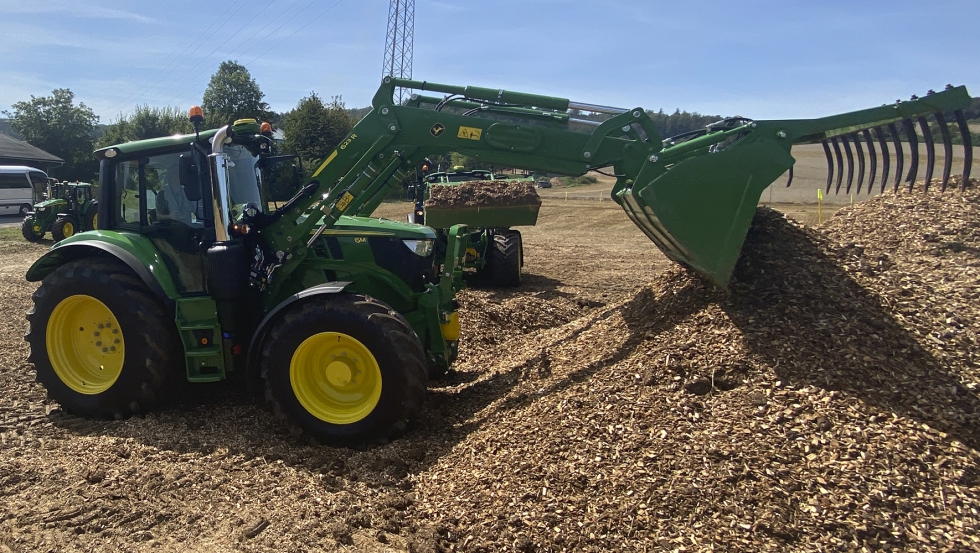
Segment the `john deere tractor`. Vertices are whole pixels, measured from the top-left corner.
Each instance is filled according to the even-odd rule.
[[[30,354],[39,381],[66,411],[86,416],[123,417],[148,410],[166,398],[174,381],[207,382],[240,377],[259,387],[288,427],[330,443],[360,443],[387,439],[400,433],[420,409],[428,379],[447,370],[455,358],[460,334],[455,296],[459,288],[469,229],[459,224],[448,229],[444,255],[434,255],[435,232],[428,227],[367,217],[425,156],[456,152],[491,163],[571,176],[603,168],[618,176],[612,197],[667,255],[726,288],[762,190],[793,165],[790,149],[795,143],[820,142],[852,152],[858,139],[872,147],[871,129],[885,142],[884,125],[916,119],[928,133],[925,115],[934,113],[944,140],[949,134],[944,117],[951,111],[964,131],[961,111],[971,99],[962,87],[893,105],[813,120],[757,121],[733,118],[688,135],[662,140],[644,109],[618,109],[525,93],[385,78],[372,103],[372,108],[283,207],[273,208],[263,192],[296,160],[277,154],[260,126],[250,119],[192,134],[127,143],[100,149],[99,229],[61,240],[26,272],[28,281],[41,281],[28,314]],[[585,134],[569,128],[571,110],[605,112],[610,117]],[[448,94],[444,99],[416,95],[404,106],[392,101],[396,87]],[[948,181],[952,155],[946,155],[942,186]],[[199,109],[191,111],[196,126],[204,119]],[[932,178],[932,154],[925,173]]]
[[[22,234],[28,241],[40,241],[49,230],[56,242],[80,232],[97,228],[98,218],[98,200],[93,197],[93,186],[88,183],[55,182],[48,184],[43,200],[35,204],[22,223]]]

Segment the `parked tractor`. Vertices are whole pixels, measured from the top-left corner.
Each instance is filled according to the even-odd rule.
[[[93,186],[87,183],[52,182],[48,184],[44,199],[33,206],[33,211],[29,212],[22,223],[22,234],[28,241],[40,241],[49,230],[56,243],[79,232],[96,229],[98,224],[98,200],[93,197]]]
[[[521,232],[510,227],[535,225],[540,207],[540,201],[527,203],[523,205],[480,205],[476,206],[456,205],[438,206],[426,205],[434,186],[457,186],[463,183],[497,181],[494,171],[482,170],[439,172],[425,173],[430,164],[423,163],[422,179],[413,187],[414,212],[407,217],[410,222],[427,225],[438,230],[439,244],[446,244],[446,230],[454,225],[463,224],[470,228],[469,243],[463,265],[464,269],[472,269],[494,285],[506,287],[520,286],[524,257],[524,250]]]
[[[27,271],[27,280],[41,283],[34,294],[27,336],[38,380],[66,411],[84,416],[124,417],[150,409],[169,394],[174,381],[210,382],[238,376],[263,389],[276,414],[293,430],[330,443],[355,444],[391,439],[419,412],[428,379],[446,371],[455,360],[460,332],[456,304],[470,231],[462,224],[448,228],[444,255],[435,255],[436,232],[428,227],[367,217],[428,156],[455,152],[487,162],[573,176],[604,169],[617,176],[612,198],[667,255],[725,289],[763,189],[793,166],[792,145],[815,142],[859,152],[859,189],[866,173],[862,141],[874,152],[870,130],[878,135],[885,169],[886,130],[898,120],[915,136],[912,120],[918,121],[928,145],[927,181],[934,171],[934,143],[926,115],[933,114],[947,149],[941,187],[948,182],[952,159],[946,114],[955,115],[967,152],[972,151],[962,111],[971,100],[963,86],[897,104],[812,120],[754,121],[735,117],[687,135],[662,140],[646,111],[577,103],[561,98],[385,77],[370,110],[285,205],[274,209],[265,191],[285,174],[294,157],[278,155],[255,120],[240,120],[217,129],[109,146],[94,153],[100,161],[99,230],[61,240]],[[603,112],[610,116],[587,133],[568,128],[576,111]],[[446,93],[445,99],[416,94],[404,106],[392,100],[397,88]],[[915,144],[908,178],[915,182],[918,154]],[[197,126],[204,118],[198,107],[190,117]],[[872,156],[870,184],[874,184],[877,158]]]

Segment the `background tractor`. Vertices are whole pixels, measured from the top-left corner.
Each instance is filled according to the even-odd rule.
[[[49,230],[54,240],[58,242],[79,232],[97,229],[98,222],[98,201],[94,196],[94,187],[88,183],[53,182],[48,184],[43,200],[35,204],[22,223],[22,234],[28,241],[40,241]]]
[[[27,271],[26,279],[41,282],[34,295],[27,338],[38,380],[66,411],[86,416],[123,417],[148,410],[165,398],[176,379],[207,383],[237,376],[260,388],[287,427],[326,442],[346,444],[383,441],[401,433],[420,408],[428,379],[446,372],[456,357],[460,332],[455,295],[460,288],[470,233],[464,224],[446,229],[444,252],[436,254],[436,232],[429,227],[369,217],[376,207],[428,156],[455,152],[487,162],[573,177],[604,168],[617,177],[612,196],[639,228],[670,257],[726,289],[763,189],[793,166],[792,145],[817,142],[859,154],[858,189],[865,180],[865,158],[858,140],[873,148],[872,131],[880,138],[884,174],[885,126],[919,124],[929,148],[925,176],[931,181],[935,158],[927,115],[932,114],[949,153],[947,116],[955,117],[968,152],[972,146],[961,111],[971,100],[963,86],[897,104],[817,119],[770,121],[731,118],[696,132],[663,140],[643,108],[621,109],[498,89],[454,86],[386,77],[372,101],[372,108],[307,180],[294,183],[295,194],[283,207],[273,208],[267,190],[281,188],[295,156],[280,156],[255,120],[241,120],[218,129],[110,146],[95,152],[100,162],[99,232],[78,234],[59,242]],[[446,99],[414,94],[405,105],[392,100],[398,88],[447,93]],[[576,111],[606,113],[606,121],[581,123],[569,116]],[[947,153],[939,187],[946,188],[953,158]],[[908,177],[914,184],[919,156],[914,143]],[[570,128],[570,123],[595,124],[589,133]],[[204,117],[197,107],[190,119],[198,126]],[[875,184],[876,165],[873,161],[868,186]],[[855,171],[848,165],[848,189]]]
[[[438,230],[440,244],[445,243],[446,230],[457,224],[467,225],[470,231],[464,268],[473,270],[497,286],[514,287],[520,284],[524,258],[523,240],[520,231],[510,227],[536,225],[541,200],[525,202],[521,205],[464,205],[460,203],[447,205],[433,205],[428,201],[435,187],[468,185],[477,187],[492,181],[496,183],[519,182],[500,179],[490,170],[480,170],[425,173],[430,164],[424,162],[421,178],[411,189],[413,193],[414,211],[408,218],[410,222],[427,225]],[[521,180],[526,183],[534,182]]]

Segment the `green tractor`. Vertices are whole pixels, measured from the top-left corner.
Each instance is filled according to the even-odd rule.
[[[45,234],[50,231],[55,242],[68,238],[79,232],[97,229],[98,222],[98,201],[93,194],[93,186],[87,183],[50,182],[43,194],[34,193],[44,198],[33,206],[33,211],[29,212],[22,223],[22,233],[25,239],[34,242],[42,240]]]
[[[819,119],[775,121],[731,119],[689,135],[662,140],[646,112],[575,103],[565,99],[493,89],[444,85],[385,77],[369,111],[307,181],[295,181],[295,196],[277,208],[266,191],[283,188],[296,156],[277,155],[267,132],[253,120],[240,120],[219,129],[109,146],[94,153],[100,162],[98,230],[63,239],[29,268],[26,279],[41,284],[33,295],[26,338],[37,379],[65,411],[85,416],[119,418],[147,411],[167,397],[176,381],[211,382],[237,377],[263,391],[274,412],[294,431],[334,444],[359,444],[387,440],[401,433],[420,409],[428,380],[447,371],[456,357],[460,332],[455,296],[460,287],[470,231],[462,224],[447,229],[444,252],[436,255],[436,232],[429,227],[372,218],[370,213],[428,156],[456,152],[488,162],[574,177],[604,167],[617,176],[612,198],[665,253],[725,289],[763,189],[793,165],[792,144],[814,142],[845,148],[851,161],[856,138],[871,144],[870,128],[884,141],[883,126],[916,118],[927,132],[924,116],[934,113],[946,145],[950,144],[944,114],[954,112],[963,134],[962,109],[970,104],[963,86],[903,103]],[[568,128],[576,111],[604,112],[611,116],[587,133]],[[414,95],[404,106],[392,101],[397,87],[446,93],[445,99]],[[947,185],[952,155],[947,154],[941,186]],[[198,107],[190,117],[197,127],[204,119]],[[930,155],[925,174],[931,179],[935,156]],[[865,180],[862,152],[858,182]]]
[[[467,225],[470,231],[469,244],[463,266],[467,269],[471,269],[491,283],[504,287],[520,286],[524,260],[523,240],[520,231],[511,227],[536,225],[540,202],[530,202],[524,205],[488,206],[427,206],[426,202],[434,186],[455,186],[465,182],[498,180],[493,170],[456,170],[449,172],[425,172],[429,164],[423,163],[422,178],[412,187],[414,206],[414,212],[407,217],[410,222],[427,225],[437,229],[440,244],[446,243],[446,230],[457,224]]]

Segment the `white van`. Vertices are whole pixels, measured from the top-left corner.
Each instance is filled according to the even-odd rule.
[[[0,166],[0,215],[10,215],[17,214],[24,216],[33,209],[33,204],[40,200],[41,196],[47,188],[49,180],[45,172],[38,169],[26,166]]]

